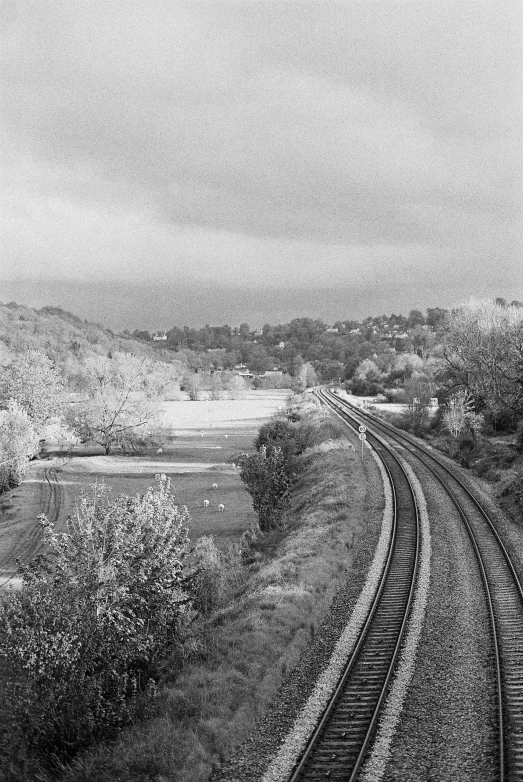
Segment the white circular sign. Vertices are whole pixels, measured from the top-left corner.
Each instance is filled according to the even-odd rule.
[[[359,428],[359,432],[362,433],[366,432],[366,430],[367,430],[365,425],[360,425]]]
[[[358,435],[360,440],[362,441],[366,440],[366,434],[362,432]]]

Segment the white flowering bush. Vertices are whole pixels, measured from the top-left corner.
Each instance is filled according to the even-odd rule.
[[[463,432],[471,432],[475,439],[480,435],[484,422],[484,416],[475,412],[474,407],[474,400],[471,394],[466,390],[462,390],[449,399],[445,410],[443,414],[443,423],[445,427],[455,439],[458,439]]]
[[[19,485],[27,469],[29,459],[37,453],[39,437],[27,412],[12,398],[8,403],[7,409],[0,412],[0,493]]]
[[[185,582],[184,561],[188,553],[187,509],[176,506],[168,478],[157,475],[156,484],[143,495],[108,499],[104,483],[93,486],[91,493],[80,500],[63,533],[56,532],[51,522],[40,516],[48,553],[22,569],[23,587],[0,604],[0,662],[7,672],[4,687],[9,724],[1,731],[4,757],[25,754],[41,758],[65,760],[97,739],[109,737],[135,716],[140,693],[153,693],[157,666],[177,643],[192,613]]]

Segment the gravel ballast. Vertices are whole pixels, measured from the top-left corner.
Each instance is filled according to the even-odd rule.
[[[449,497],[433,476],[404,448],[398,445],[397,450],[411,465],[419,479],[427,505],[431,551],[430,573],[425,571],[424,619],[420,612],[415,633],[403,646],[411,651],[410,659],[404,658],[406,670],[400,692],[392,688],[363,777],[370,782],[492,782],[498,777],[495,692],[490,627],[479,569],[466,530]],[[214,780],[226,782],[278,782],[287,778],[281,748],[312,692],[316,680],[325,670],[338,640],[349,620],[367,574],[361,570],[359,576],[338,593],[329,614],[300,663],[287,679],[280,694],[252,737]],[[523,533],[517,525],[507,519],[492,500],[486,487],[452,463],[453,469],[494,513],[496,525],[512,552],[523,550]],[[368,503],[374,510],[374,529],[377,529],[377,504],[371,493],[379,490],[379,471],[368,468]],[[370,546],[361,558],[361,564],[369,569],[375,550]],[[401,662],[398,679],[401,685]]]
[[[479,570],[469,539],[457,512],[443,489],[418,461],[408,457],[422,482],[428,505],[432,536],[432,560],[430,586],[425,623],[421,635],[416,665],[406,701],[391,748],[390,758],[382,777],[383,782],[431,780],[439,782],[493,782],[497,778],[496,759],[492,747],[496,748],[494,687],[489,623]]]
[[[337,644],[352,615],[365,583],[376,552],[376,547],[383,528],[384,512],[384,500],[383,479],[377,464],[366,449],[364,462],[367,482],[367,491],[365,505],[365,518],[367,534],[360,539],[354,559],[354,564],[348,580],[336,595],[326,617],[297,665],[289,674],[277,696],[249,739],[244,743],[221,769],[211,776],[213,782],[260,782],[282,745],[315,687],[317,681],[328,665]]]

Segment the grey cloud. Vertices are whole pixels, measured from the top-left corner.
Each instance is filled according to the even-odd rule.
[[[340,275],[344,258],[361,257],[361,248],[369,247],[367,282],[375,262],[386,268],[393,246],[417,253],[419,266],[430,271],[430,264],[481,262],[486,270],[493,256],[506,269],[516,269],[521,183],[521,8],[518,2],[358,2],[344,3],[124,2],[4,2],[4,42],[2,60],[2,116],[7,141],[5,191],[16,216],[4,234],[11,265],[59,268],[86,266],[118,274],[143,267],[145,260],[160,271],[199,265],[203,276],[227,274],[229,249],[236,242],[235,260],[245,251],[244,278],[256,286],[279,261],[300,272],[299,246],[303,259],[313,256],[319,243],[327,249],[318,255],[322,270]],[[177,232],[181,227],[192,235],[190,248]]]

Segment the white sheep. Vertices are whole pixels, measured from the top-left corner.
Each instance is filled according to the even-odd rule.
[[[218,508],[219,512],[223,512],[224,510],[224,504],[220,503],[222,504],[219,504]]]
[[[210,503],[209,502],[208,500],[204,500],[203,504],[205,509],[207,509],[208,508]]]
[[[215,490],[217,490],[218,486],[217,482],[212,484],[212,489]]]

